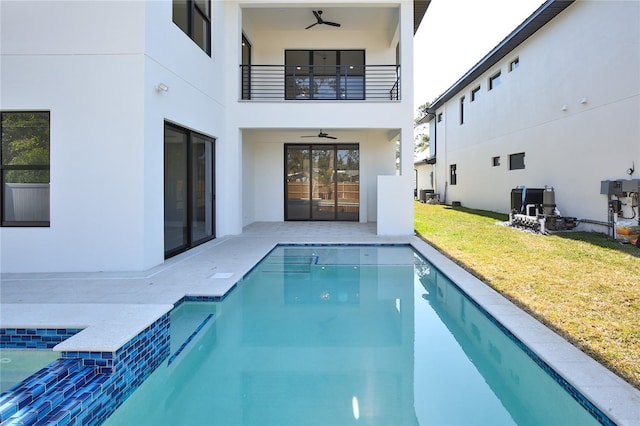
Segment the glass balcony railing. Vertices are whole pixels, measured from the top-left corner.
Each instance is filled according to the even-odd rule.
[[[395,101],[400,100],[400,67],[395,65],[240,65],[241,77],[241,100],[356,100]]]

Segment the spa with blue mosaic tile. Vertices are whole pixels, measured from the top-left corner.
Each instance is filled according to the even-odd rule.
[[[0,396],[0,422],[4,424],[32,425],[36,424],[65,425],[96,424],[107,418],[169,355],[169,333],[170,315],[166,313],[156,321],[115,352],[62,352],[61,357],[23,382],[15,386]],[[17,329],[1,329],[0,347],[50,348],[82,329]]]

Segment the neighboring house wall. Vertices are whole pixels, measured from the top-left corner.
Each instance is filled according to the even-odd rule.
[[[433,190],[435,182],[434,179],[434,167],[432,164],[428,164],[424,161],[416,162],[414,166],[416,177],[416,188],[419,196],[421,190]]]
[[[437,190],[442,196],[446,193],[446,202],[460,201],[463,206],[507,213],[510,208],[510,190],[519,185],[538,188],[548,185],[555,188],[557,205],[562,215],[602,221],[607,221],[607,197],[600,194],[600,180],[639,178],[638,170],[631,178],[626,172],[633,164],[640,165],[640,18],[640,3],[623,1],[576,1],[481,76],[439,107],[431,124],[431,135],[437,134]],[[509,171],[509,155],[525,152],[524,169]],[[489,78],[501,71],[501,84],[489,91]],[[452,186],[450,179],[450,165],[456,165],[457,183]],[[460,99],[464,95],[464,123],[460,124]],[[471,103],[472,90],[479,86],[479,96]],[[518,67],[509,72],[510,62],[518,58]],[[499,165],[494,165],[494,157],[499,157]],[[437,114],[442,114],[442,121],[438,123]]]

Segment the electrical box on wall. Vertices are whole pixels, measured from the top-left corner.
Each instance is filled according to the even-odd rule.
[[[601,181],[601,185],[600,194],[609,195],[623,196],[622,184],[622,180],[604,180],[606,181]]]
[[[640,192],[640,179],[634,179],[632,180],[622,180],[622,187],[621,185],[622,192]]]

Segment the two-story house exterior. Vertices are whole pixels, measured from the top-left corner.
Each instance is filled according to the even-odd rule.
[[[334,221],[375,222],[380,235],[409,235],[413,229],[413,60],[413,35],[430,1],[408,0],[345,2],[227,0],[147,1],[8,1],[0,2],[1,35],[0,108],[2,122],[1,267],[3,272],[33,272],[144,270],[163,262],[165,258],[217,237],[242,233],[243,227],[258,221]],[[400,154],[399,171],[395,161],[398,146]]]
[[[601,193],[601,182],[608,180],[630,180],[640,178],[640,52],[640,3],[635,1],[563,1],[551,0],[546,2],[446,91],[431,103],[430,114],[431,155],[435,157],[435,189],[444,203],[460,202],[463,206],[506,213],[510,211],[511,189],[518,187],[537,188],[554,187],[555,203],[561,215],[584,219],[584,228],[607,232],[608,196]],[[623,200],[623,217],[633,217],[633,196]]]

